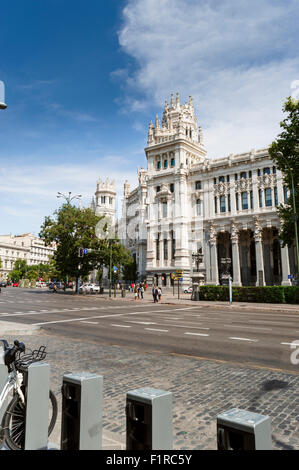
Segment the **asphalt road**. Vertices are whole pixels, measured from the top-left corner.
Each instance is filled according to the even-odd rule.
[[[105,300],[98,295],[82,296],[55,294],[43,289],[36,290],[12,288],[5,288],[0,295],[0,321],[23,323],[39,326],[47,331],[55,334],[98,343],[123,346],[146,352],[160,351],[165,353],[197,357],[292,372],[298,372],[298,365],[292,364],[290,358],[293,351],[290,344],[299,338],[299,314],[267,310],[240,310],[209,306],[154,304],[148,301]]]

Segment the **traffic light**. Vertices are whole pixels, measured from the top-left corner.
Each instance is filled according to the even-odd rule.
[[[78,251],[78,255],[79,257],[83,257],[84,253],[84,248],[80,247]]]

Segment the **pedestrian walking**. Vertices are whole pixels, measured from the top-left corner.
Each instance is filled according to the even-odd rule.
[[[138,291],[137,286],[135,286],[134,293],[135,301],[138,300]]]
[[[152,290],[152,293],[154,302],[155,304],[158,300],[157,299],[158,291],[155,285]]]
[[[162,290],[160,286],[158,289],[158,298],[161,303],[162,297]]]
[[[144,289],[143,285],[141,285],[140,290],[141,299],[143,299]]]

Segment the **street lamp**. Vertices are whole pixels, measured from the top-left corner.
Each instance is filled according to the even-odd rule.
[[[69,205],[72,200],[77,199],[80,201],[80,198],[83,196],[81,195],[76,195],[72,197],[71,196],[72,193],[70,192],[69,191],[68,196],[66,196],[63,194],[59,192],[58,193],[57,198],[64,198],[67,202]]]
[[[6,109],[7,107],[7,105],[5,103],[5,89],[4,82],[2,81],[0,81],[0,109]]]
[[[293,200],[293,216],[292,218],[294,222],[295,236],[296,245],[297,257],[297,274],[298,276],[299,268],[299,252],[298,231],[298,216],[296,208],[295,189],[293,171],[294,173],[294,170],[288,163],[286,159],[284,159],[284,164],[285,164],[289,171],[289,176],[291,177],[291,181]],[[284,158],[284,156],[282,152],[278,151],[277,156]],[[295,150],[299,152],[299,146],[295,146]]]

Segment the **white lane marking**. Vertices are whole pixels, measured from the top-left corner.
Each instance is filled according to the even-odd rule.
[[[253,326],[245,326],[231,325],[223,324],[222,326],[237,328],[244,329],[254,329],[261,330],[272,331],[272,328],[255,327]]]
[[[258,342],[258,340],[245,338],[235,337],[229,337],[229,339],[236,340],[246,341],[253,342]]]
[[[279,344],[283,345],[292,345],[295,343],[282,342],[282,343]]]
[[[276,322],[264,320],[250,320],[247,322],[252,323],[264,323],[272,325],[276,325],[288,327],[295,327],[297,326],[291,323],[280,322]]]
[[[84,321],[82,321],[82,323],[93,324],[98,324],[98,322]]]
[[[181,328],[190,329],[195,329],[206,330],[210,330],[210,328],[204,327],[195,327],[188,325],[179,325],[178,325],[171,324],[166,326],[169,326]],[[162,325],[161,323],[160,325]]]
[[[125,328],[131,328],[131,326],[123,325],[115,324],[111,324],[111,326]]]
[[[73,322],[79,322],[79,321],[95,319],[113,318],[121,316],[131,315],[148,314],[152,312],[145,311],[143,310],[144,311],[132,312],[128,312],[116,314],[106,315],[102,315],[89,317],[77,318],[61,320],[59,320],[44,322],[32,324],[34,326],[40,326],[50,324],[64,323]],[[85,310],[87,309],[83,309],[81,310]]]
[[[125,322],[133,323],[135,324],[150,325],[155,325],[158,323],[150,322],[135,321],[131,321],[125,320]]]
[[[207,337],[211,335],[207,334],[195,333],[190,332],[186,332],[183,334],[188,335],[202,336]]]
[[[149,328],[145,328],[145,330],[154,331],[163,332],[167,332],[170,330],[157,329]]]

